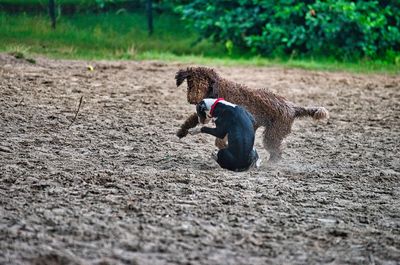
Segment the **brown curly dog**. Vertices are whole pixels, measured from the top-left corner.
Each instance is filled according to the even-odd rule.
[[[255,131],[260,127],[265,127],[263,138],[263,143],[265,148],[270,154],[270,160],[274,161],[280,159],[282,154],[281,148],[281,144],[284,138],[290,133],[293,122],[295,118],[305,117],[310,116],[317,120],[328,118],[329,114],[325,108],[321,107],[300,107],[282,97],[264,89],[251,89],[245,86],[225,79],[219,76],[213,69],[202,67],[194,67],[192,68],[182,69],[177,72],[175,77],[177,86],[180,86],[187,79],[187,101],[191,104],[197,104],[205,98],[222,98],[235,104],[241,105],[251,112],[256,120]],[[176,135],[180,138],[185,137],[188,133],[189,129],[195,127],[198,123],[198,116],[194,112],[181,126]],[[226,145],[225,141],[217,138],[216,141],[216,146],[222,149]]]

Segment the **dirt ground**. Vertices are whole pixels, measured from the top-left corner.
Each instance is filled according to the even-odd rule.
[[[324,72],[268,67],[215,67],[221,75],[256,88],[267,88],[284,96],[299,105],[309,106],[313,105],[324,106],[330,111],[330,121],[319,124],[309,119],[296,120],[292,134],[286,139],[283,160],[277,164],[267,163],[268,153],[262,148],[261,137],[262,130],[257,131],[256,147],[264,160],[260,169],[236,174],[219,168],[210,156],[215,147],[211,136],[201,135],[178,139],[175,134],[180,124],[195,108],[186,102],[186,84],[179,88],[175,86],[174,74],[180,68],[189,66],[177,63],[85,61],[53,60],[38,58],[35,64],[0,53],[0,264],[400,264],[400,76],[366,75],[335,72]],[[76,119],[71,125],[82,96],[82,104]],[[87,69],[89,64],[94,66],[94,72]]]

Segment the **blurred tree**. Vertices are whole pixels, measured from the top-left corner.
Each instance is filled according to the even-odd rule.
[[[210,38],[217,42],[225,43],[229,54],[233,48],[245,50],[255,54],[274,56],[306,54],[329,56],[343,59],[362,58],[391,57],[400,52],[400,0],[394,0],[379,1],[373,0],[357,0],[353,1],[343,0],[307,0],[303,1],[287,0],[242,0],[236,1],[214,0],[194,0],[177,8],[189,25],[197,29],[204,38]]]
[[[147,0],[146,4],[146,8],[148,24],[148,29],[149,35],[152,35],[153,33],[153,15],[152,8],[153,10],[152,4],[152,0]]]
[[[56,11],[55,0],[49,0],[49,14],[51,21],[51,26],[54,30],[56,27]]]

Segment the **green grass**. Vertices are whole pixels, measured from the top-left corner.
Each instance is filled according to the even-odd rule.
[[[186,55],[180,56],[170,53],[144,52],[135,58],[139,60],[151,60],[174,61],[178,61],[186,63],[205,64],[211,65],[234,66],[277,66],[291,68],[298,68],[312,70],[341,71],[348,71],[358,73],[375,73],[396,74],[400,74],[400,66],[377,60],[372,61],[348,62],[341,62],[333,59],[325,58],[312,59],[312,58],[287,59],[283,58],[265,58],[257,56],[253,57],[244,56],[226,57],[228,56],[216,57],[210,57],[194,55]]]
[[[333,59],[319,58],[315,59],[309,58],[296,58],[272,59],[236,54],[229,56],[224,46],[205,41],[198,42],[198,37],[195,32],[185,28],[181,21],[173,15],[155,15],[154,27],[156,32],[148,37],[145,14],[123,12],[118,14],[111,13],[103,14],[79,14],[69,17],[63,16],[59,18],[56,30],[51,30],[48,16],[35,16],[23,14],[15,15],[0,13],[0,50],[16,54],[22,53],[29,57],[40,54],[55,58],[84,59],[130,59],[141,60],[154,59],[168,61],[180,61],[190,63],[234,66],[235,65],[279,66],[324,70],[347,70],[355,72],[373,72],[400,73],[400,65],[383,61],[338,62]]]
[[[194,33],[184,28],[178,18],[170,15],[162,15],[157,17],[154,22],[154,32],[153,36],[148,36],[146,21],[146,17],[142,14],[123,13],[117,14],[82,14],[69,17],[62,17],[58,21],[56,30],[51,30],[48,18],[44,16],[34,16],[24,15],[12,16],[2,13],[0,17],[0,50],[8,50],[16,46],[24,46],[31,52],[66,58],[103,59],[133,59],[139,54],[148,51],[169,52],[177,55],[194,54],[211,56],[220,54],[224,52],[222,45],[217,45],[204,41],[195,44],[197,37]]]

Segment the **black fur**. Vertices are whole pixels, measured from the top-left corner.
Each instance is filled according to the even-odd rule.
[[[243,171],[249,169],[250,166],[255,163],[258,158],[258,154],[253,148],[255,136],[254,127],[255,120],[251,114],[243,108],[239,106],[232,107],[234,106],[227,105],[222,102],[218,102],[216,105],[212,114],[215,119],[216,128],[202,127],[200,132],[209,134],[222,139],[228,134],[228,147],[223,149],[219,150],[217,157],[218,164],[223,168],[234,171]],[[197,105],[197,112],[200,117],[205,117],[205,105],[203,101]]]

